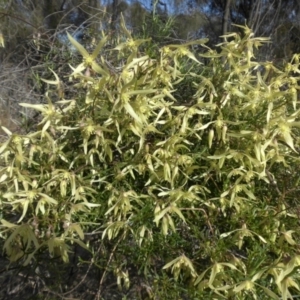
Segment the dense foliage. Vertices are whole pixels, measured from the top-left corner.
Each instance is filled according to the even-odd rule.
[[[205,39],[183,44],[162,46],[156,57],[149,57],[143,47],[150,40],[133,38],[122,21],[123,37],[113,50],[104,47],[108,38],[104,36],[91,55],[69,35],[70,41],[83,58],[81,64],[73,66],[68,82],[79,92],[70,100],[63,92],[61,78],[53,71],[53,80],[45,80],[49,87],[46,104],[20,104],[40,112],[41,117],[35,131],[22,135],[5,130],[9,138],[0,145],[0,174],[1,236],[4,241],[3,250],[12,263],[23,264],[29,268],[41,260],[58,258],[67,263],[73,243],[92,252],[90,259],[82,262],[100,268],[98,299],[110,273],[114,274],[120,288],[127,289],[133,284],[140,285],[134,297],[142,299],[193,299],[287,299],[299,292],[299,231],[297,193],[298,186],[299,114],[297,92],[298,88],[299,56],[295,55],[282,71],[269,62],[255,62],[254,51],[268,39],[254,37],[249,27],[242,27],[243,35],[235,33],[226,35],[216,51],[205,46]],[[130,282],[137,275],[141,278],[139,283]]]

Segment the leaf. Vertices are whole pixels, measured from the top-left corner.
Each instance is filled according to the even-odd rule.
[[[169,215],[164,215],[162,219],[162,226],[161,224],[162,231],[165,236],[168,234],[169,224],[169,219],[166,217]]]
[[[8,175],[6,174],[2,174],[2,176],[0,178],[0,183],[4,181],[8,178]]]
[[[72,204],[70,212],[71,214],[75,212],[81,211],[85,212],[89,212],[88,208],[86,206],[81,203],[78,203],[73,205]]]
[[[128,70],[132,68],[137,65],[139,65],[140,62],[143,62],[149,59],[149,56],[147,55],[145,56],[143,56],[138,58],[134,58],[131,62],[126,65],[125,64],[124,70]],[[157,91],[156,88],[155,91]]]
[[[89,252],[91,252],[91,251],[87,245],[80,240],[76,239],[70,238],[70,240],[75,242],[76,243],[81,247]],[[69,238],[66,238],[67,241]]]
[[[164,216],[168,211],[169,213],[170,207],[168,207],[162,210],[157,214],[155,216],[154,221],[156,224],[157,226],[159,221],[159,220],[164,217]]]
[[[210,129],[208,136],[208,144],[209,150],[212,146],[212,144],[214,136],[214,130],[212,129]]]
[[[257,280],[261,278],[263,274],[268,270],[265,269],[263,269],[259,271],[251,278],[251,281],[255,282]]]
[[[166,181],[170,181],[171,179],[171,171],[170,167],[168,163],[165,163],[164,166],[164,178]]]
[[[174,222],[172,218],[169,214],[166,215],[168,222],[168,223],[173,231],[174,232],[176,232],[176,230]]]
[[[107,36],[104,36],[98,44],[91,55],[91,58],[94,59],[97,57],[103,47],[107,41]]]
[[[217,263],[215,263],[212,268],[211,274],[209,280],[208,284],[210,285],[208,286],[212,286],[213,283],[217,274],[222,270],[222,268],[221,264]]]
[[[67,34],[68,38],[71,43],[80,53],[84,58],[88,58],[89,56],[89,54],[81,44],[79,43],[67,32]]]
[[[140,137],[143,135],[142,130],[142,128],[137,126],[137,124],[130,123],[129,127],[135,135],[136,135]]]
[[[16,222],[18,223],[22,221],[22,220],[25,216],[28,209],[28,206],[30,201],[28,200],[23,200],[22,202],[23,210],[22,214],[18,221]]]
[[[175,259],[168,263],[164,266],[163,267],[162,269],[167,269],[171,267],[173,265],[180,261],[181,257],[181,256],[176,258]]]
[[[126,92],[127,95],[141,95],[152,94],[156,92],[158,90],[156,89],[148,89],[146,90],[135,90]]]
[[[222,154],[210,156],[208,156],[206,157],[210,159],[214,159],[218,160],[222,158],[226,157],[227,154],[225,153]]]
[[[238,230],[234,230],[226,233],[222,233],[220,236],[220,238],[224,238],[228,236],[237,231],[239,230],[237,229]]]
[[[261,235],[256,234],[259,239],[264,243],[268,243],[267,242]]]
[[[70,224],[72,225],[68,228],[71,230],[77,231],[76,232],[82,241],[84,238],[84,234],[80,225],[81,224],[75,223],[77,224]]]
[[[101,204],[91,203],[87,202],[83,202],[81,203],[89,208],[96,207],[97,207],[101,206]]]
[[[0,222],[3,224],[4,227],[10,228],[14,228],[18,227],[18,225],[11,223],[3,219],[2,218]]]
[[[41,198],[40,202],[39,200],[36,206],[35,213],[37,216],[39,212],[39,209],[44,216],[45,212],[45,207],[44,202]]]
[[[269,123],[270,118],[273,108],[273,102],[270,102],[268,106],[267,117],[267,123]]]
[[[41,80],[45,82],[46,83],[54,85],[59,85],[60,83],[60,81],[58,75],[50,68],[49,67],[50,71],[54,74],[56,80],[55,81],[47,80],[42,78]]]
[[[292,259],[290,264],[289,262],[285,267],[286,268],[282,269],[277,279],[276,278],[276,283],[278,284],[283,282],[285,285],[286,283],[285,279],[286,280],[290,274],[292,274],[295,268],[296,267],[297,267],[293,260]]]
[[[269,289],[263,286],[259,285],[267,295],[273,299],[278,300],[282,299],[280,298],[273,292]]]
[[[49,119],[45,124],[42,129],[42,133],[43,133],[48,129],[51,124],[51,122]]]
[[[248,280],[247,280],[245,281],[244,281],[238,285],[232,290],[236,293],[242,292],[240,291],[244,290],[252,290],[254,286],[254,283],[252,281]]]
[[[292,245],[296,245],[296,243],[292,236],[292,233],[296,232],[292,230],[288,230],[290,231],[283,232],[284,237],[289,244]]]
[[[73,72],[71,75],[72,76],[76,75],[80,73],[84,70],[86,69],[86,67],[84,63],[79,64],[76,68],[73,68],[70,66],[72,68]]]
[[[212,124],[216,122],[214,121],[210,121],[212,122],[209,122],[205,124],[198,128],[196,129],[199,130],[203,130],[207,128]]]
[[[250,199],[255,200],[256,200],[256,198],[252,192],[248,190],[245,186],[242,186],[242,189]]]
[[[131,34],[127,29],[126,27],[124,17],[122,12],[121,15],[121,24],[122,32],[123,30],[129,40],[131,38]]]
[[[181,209],[177,209],[179,208],[173,205],[171,208],[171,211],[177,214],[183,221],[183,222],[187,222],[186,221],[183,215],[180,210]]]
[[[42,193],[39,193],[39,195],[43,197],[46,202],[53,204],[58,204],[57,200],[54,199],[46,194]]]
[[[193,53],[187,50],[185,51],[185,55],[199,64],[203,64],[202,63],[198,61]]]
[[[2,32],[0,32],[0,46],[3,48],[5,48],[5,44],[4,39]]]
[[[3,126],[1,126],[1,129],[9,136],[13,135],[12,134],[12,132],[7,128]],[[0,154],[1,152],[2,146],[0,149]]]
[[[0,153],[1,155],[4,151],[5,150],[6,150],[10,143],[10,139],[8,139],[5,143],[4,142],[0,148]],[[3,129],[2,125],[1,128]]]
[[[95,72],[104,76],[108,76],[109,74],[108,72],[101,67],[95,62],[93,61],[91,66],[92,68]]]
[[[293,138],[291,136],[290,132],[286,131],[284,132],[283,132],[282,136],[287,145],[293,150],[297,153],[299,153],[295,150],[294,145]]]
[[[208,271],[210,268],[207,269],[200,274],[196,280],[194,284],[194,285],[198,285],[203,279],[205,275]]]
[[[125,103],[124,106],[126,110],[137,122],[141,124],[142,122],[141,118],[139,117],[133,109],[131,105],[129,103]]]
[[[219,263],[223,266],[226,266],[230,268],[230,269],[239,270],[235,267],[237,266],[232,265],[234,264],[228,263]]]
[[[41,112],[46,112],[48,110],[47,105],[41,104],[35,104],[23,103],[19,103],[19,105],[23,107],[30,108],[37,110]]]
[[[176,100],[172,94],[170,93],[173,92],[166,89],[162,89],[164,90],[162,91],[164,95],[168,96],[171,100],[176,101]]]
[[[260,143],[256,143],[254,146],[254,150],[256,157],[258,161],[261,161],[261,145]]]

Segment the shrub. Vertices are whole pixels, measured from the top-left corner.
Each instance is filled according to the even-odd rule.
[[[45,105],[20,104],[40,111],[42,118],[36,131],[25,135],[14,134],[7,130],[8,138],[0,147],[1,163],[0,177],[2,218],[1,235],[4,240],[4,251],[12,262],[28,265],[47,249],[50,257],[59,257],[67,263],[71,246],[75,243],[91,251],[93,258],[88,262],[100,268],[98,296],[102,293],[108,274],[113,272],[120,288],[129,288],[132,278],[140,277],[135,296],[153,299],[177,299],[181,297],[212,299],[287,299],[298,291],[300,257],[298,253],[298,214],[296,194],[298,187],[298,116],[300,112],[297,99],[299,56],[295,55],[284,70],[276,69],[271,62],[258,63],[254,58],[254,48],[268,40],[254,37],[250,29],[245,26],[243,38],[236,33],[227,35],[218,52],[205,47],[206,40],[198,40],[186,44],[165,46],[160,49],[160,58],[154,59],[140,53],[138,48],[148,40],[134,40],[122,22],[127,40],[109,52],[115,60],[109,61],[109,54],[103,57],[104,37],[91,55],[70,36],[70,40],[83,57],[82,63],[73,68],[69,78],[78,92],[78,97],[53,103],[49,96]],[[195,44],[207,50],[196,57],[189,48]],[[60,88],[60,78],[54,73],[55,80],[46,82]],[[194,63],[192,72],[185,73],[188,68],[187,59]],[[185,84],[190,87],[185,94],[178,95],[178,89],[184,93]],[[91,235],[96,237],[94,241],[86,240]]]

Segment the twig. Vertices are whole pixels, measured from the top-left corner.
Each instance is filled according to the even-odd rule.
[[[89,265],[88,269],[80,282],[73,288],[67,292],[60,294],[63,295],[67,295],[71,293],[77,289],[85,280],[94,262],[94,261],[92,258],[91,261]],[[99,248],[97,251],[97,254],[100,249],[101,247],[101,244]]]
[[[108,270],[108,267],[110,263],[117,248],[117,247],[119,244],[123,239],[125,237],[126,231],[123,234],[116,243],[110,255],[109,259],[107,263],[104,271],[99,283],[99,287],[97,292],[97,296],[96,299],[98,300],[102,299],[100,298],[101,294],[102,288],[106,274]]]
[[[20,17],[16,15],[13,15],[13,14],[2,11],[0,11],[0,14],[6,16],[8,16],[12,18],[16,19],[25,23],[36,29],[37,29],[37,27],[31,23]]]
[[[270,182],[270,184],[274,186],[275,188],[275,189],[280,196],[282,195],[281,191],[280,191],[276,182],[272,177],[269,171],[267,170],[266,169],[266,174]]]

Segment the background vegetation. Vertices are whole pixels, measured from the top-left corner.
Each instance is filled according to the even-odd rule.
[[[1,1],[1,90],[0,196],[1,222],[0,229],[2,254],[0,262],[1,299],[276,299],[292,299],[299,294],[299,166],[299,109],[298,92],[299,56],[297,52],[298,17],[299,9],[295,1],[216,1],[140,2],[58,1]]]

